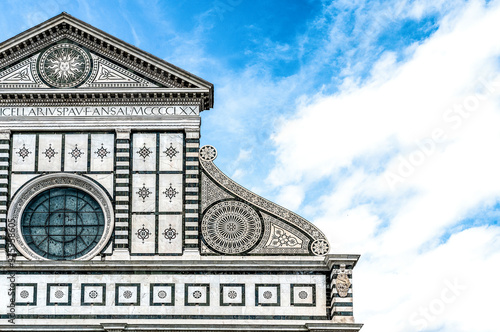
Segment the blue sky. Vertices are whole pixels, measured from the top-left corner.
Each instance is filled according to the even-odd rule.
[[[215,84],[215,108],[202,114],[202,143],[214,145],[219,153],[216,163],[224,172],[246,187],[297,212],[317,224],[328,236],[334,253],[361,253],[362,257],[354,273],[354,308],[357,321],[365,323],[364,331],[497,331],[496,310],[499,296],[500,254],[499,226],[500,170],[500,39],[500,1],[421,0],[365,1],[277,1],[218,0],[196,1],[0,1],[0,39],[4,40],[64,11]]]

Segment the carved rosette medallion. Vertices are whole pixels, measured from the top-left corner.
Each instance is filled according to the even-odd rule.
[[[239,254],[247,251],[254,247],[261,237],[263,229],[262,222],[256,211],[250,205],[237,201],[225,201],[216,204],[207,210],[202,220],[201,227],[203,238],[209,247],[221,253],[228,254]]]
[[[46,50],[40,57],[38,64],[38,69],[41,76],[45,82],[54,87],[59,88],[71,88],[79,85],[87,78],[91,70],[91,63],[89,54],[77,45],[66,43],[61,43],[53,46]]]
[[[206,145],[201,148],[199,153],[200,155],[201,160],[206,161],[212,161],[216,159],[217,157],[217,151],[214,146],[208,145]]]
[[[326,255],[329,251],[329,244],[326,240],[322,239],[317,239],[319,240],[315,240],[312,244],[311,247],[313,254],[314,254],[318,256]]]

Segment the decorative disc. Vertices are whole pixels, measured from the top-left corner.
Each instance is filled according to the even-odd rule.
[[[245,252],[251,249],[260,240],[262,229],[262,223],[260,218],[256,211],[247,204],[237,201],[227,201],[218,203],[210,208],[204,215],[201,226],[202,235],[208,245],[217,251],[227,254],[237,254]]]
[[[41,56],[39,60],[39,70],[40,74],[45,81],[53,87],[62,88],[69,88],[74,87],[82,83],[87,77],[91,69],[91,63],[89,54],[81,48],[73,44],[64,43],[55,45],[46,50]]]

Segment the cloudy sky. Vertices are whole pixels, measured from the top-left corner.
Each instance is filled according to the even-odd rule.
[[[434,331],[467,332],[498,331],[497,314],[500,295],[500,174],[500,1],[461,1],[457,0],[387,1],[342,0],[338,1],[289,0],[123,1],[80,1],[60,0],[30,1],[0,1],[0,39],[4,40],[64,11],[215,84],[215,108],[202,114],[202,144],[215,145],[219,154],[216,164],[227,174],[246,187],[302,215],[318,225],[328,236],[334,253],[358,253],[362,255],[354,274],[355,320],[366,324],[362,331]]]

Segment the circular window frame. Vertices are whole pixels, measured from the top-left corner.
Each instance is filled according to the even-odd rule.
[[[113,206],[111,201],[106,191],[90,179],[80,175],[63,173],[54,173],[35,178],[23,186],[16,194],[13,198],[9,207],[8,216],[8,220],[14,221],[16,225],[13,244],[22,255],[30,260],[52,260],[44,257],[39,255],[30,248],[22,235],[21,220],[24,210],[33,198],[44,191],[55,188],[65,187],[74,188],[83,191],[91,196],[101,207],[104,217],[104,231],[97,245],[84,255],[68,261],[79,260],[90,260],[102,251],[109,241],[113,232],[114,225]],[[53,260],[59,262],[61,260]]]

